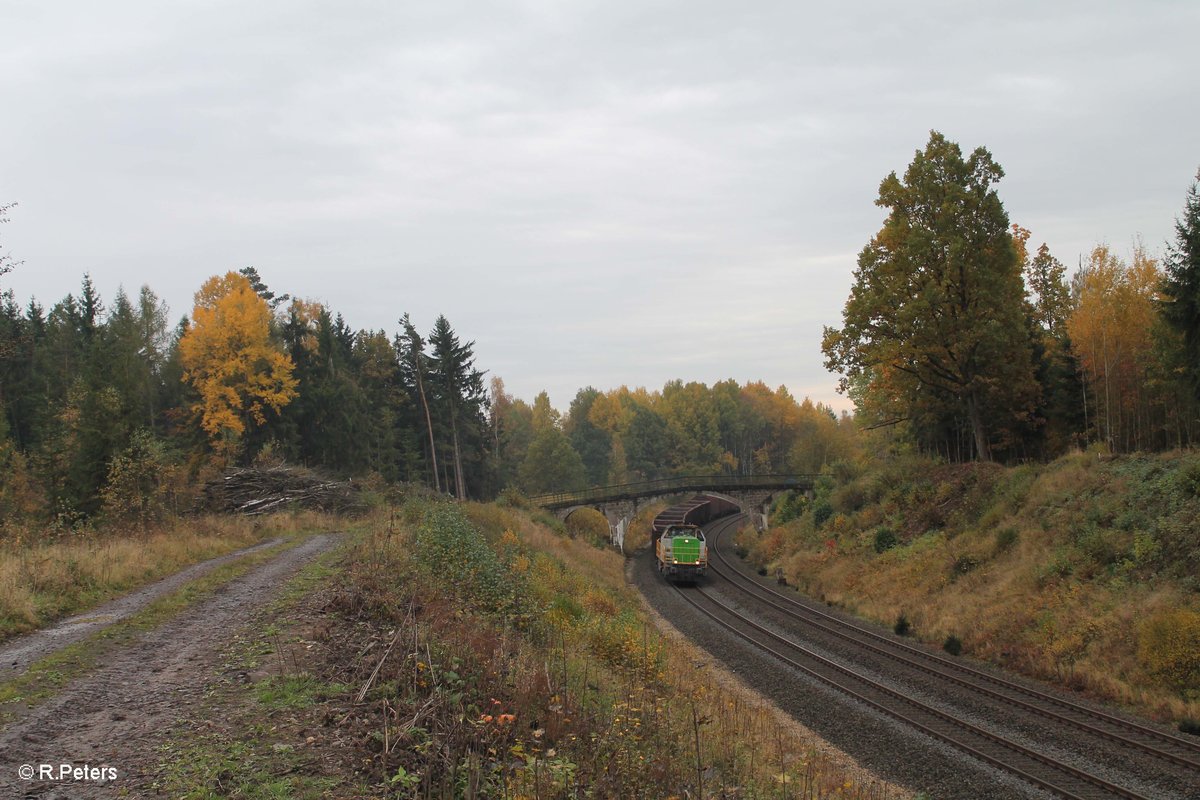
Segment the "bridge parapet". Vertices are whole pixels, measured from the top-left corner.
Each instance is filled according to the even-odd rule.
[[[529,498],[534,504],[552,510],[574,506],[592,505],[620,500],[629,500],[693,492],[714,492],[729,493],[754,490],[769,490],[773,493],[782,490],[811,491],[819,475],[813,474],[747,476],[725,475],[686,476],[631,483],[597,487],[577,492],[564,492],[539,495]]]
[[[633,517],[644,500],[687,493],[706,493],[725,497],[736,503],[750,516],[756,528],[763,531],[767,526],[771,498],[780,491],[793,490],[811,492],[818,476],[811,474],[740,476],[723,475],[711,476],[688,476],[594,488],[582,491],[545,494],[530,498],[532,502],[551,511],[563,521],[577,509],[587,507],[600,511],[608,519],[612,544],[623,551],[624,536]]]

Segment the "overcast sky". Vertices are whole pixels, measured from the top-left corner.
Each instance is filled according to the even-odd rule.
[[[253,264],[273,290],[322,301],[356,327],[394,330],[406,310],[426,332],[439,312],[476,345],[477,363],[527,400],[544,387],[563,409],[581,386],[662,385],[665,380],[759,380],[845,408],[818,350],[822,326],[839,324],[857,254],[880,226],[884,212],[873,205],[881,178],[904,169],[935,128],[968,150],[984,144],[1007,172],[998,189],[1010,215],[1070,266],[1101,240],[1127,255],[1136,235],[1161,252],[1200,162],[1200,2],[820,3],[559,1],[494,4],[455,2],[72,2],[0,0],[0,203],[19,202],[0,232],[0,246],[25,263],[2,281],[23,302],[34,296],[49,308],[90,273],[105,299],[148,283],[179,318],[206,277]]]

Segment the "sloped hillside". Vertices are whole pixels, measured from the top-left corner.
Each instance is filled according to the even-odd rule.
[[[843,467],[824,478],[811,501],[781,502],[774,527],[762,536],[744,530],[741,541],[750,558],[803,592],[889,625],[908,626],[911,635],[977,656],[1178,722],[1200,717],[1200,453],[1113,457],[1081,452],[1048,464],[1007,468],[993,464],[946,465],[923,459],[901,459],[862,469]]]

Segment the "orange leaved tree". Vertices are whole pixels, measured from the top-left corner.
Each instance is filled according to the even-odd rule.
[[[276,413],[297,395],[292,360],[272,341],[270,333],[271,311],[267,303],[257,294],[246,277],[233,271],[208,279],[196,295],[191,324],[179,342],[185,378],[200,395],[194,408],[215,451],[228,458],[237,456],[247,429],[265,424],[267,408]]]

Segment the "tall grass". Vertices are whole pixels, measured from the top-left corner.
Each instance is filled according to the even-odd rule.
[[[351,561],[359,605],[369,608],[404,651],[390,656],[368,700],[386,710],[373,734],[388,744],[373,758],[380,782],[402,783],[417,796],[571,797],[580,795],[622,797],[714,797],[899,798],[906,795],[824,755],[817,742],[716,669],[701,666],[708,659],[677,636],[664,635],[643,611],[639,595],[625,582],[625,560],[619,553],[548,528],[515,508],[470,504],[424,512],[415,533],[378,531],[364,540]],[[462,548],[465,519],[495,554],[514,596],[497,603],[493,578],[447,580],[423,567],[430,559],[424,548],[440,554],[439,533]],[[420,719],[419,732],[392,724],[392,720]]]
[[[1200,715],[1200,687],[1185,688],[1175,677],[1200,668],[1200,657],[1172,656],[1169,669],[1162,666],[1165,656],[1146,645],[1148,620],[1164,618],[1175,610],[1200,611],[1200,494],[1195,476],[1200,475],[1200,454],[1191,453],[1102,459],[1093,453],[1075,453],[1051,464],[1004,469],[993,465],[942,465],[907,461],[879,464],[853,480],[827,492],[830,514],[820,525],[811,513],[760,536],[742,534],[754,560],[810,595],[890,626],[903,609],[917,637],[939,645],[952,635],[961,640],[964,652],[1164,718],[1178,719]],[[877,548],[878,531],[884,526],[896,534],[894,547]]]
[[[265,539],[302,529],[333,529],[341,521],[310,512],[296,512],[255,519],[217,515],[178,519],[144,532],[94,531],[67,536],[52,542],[11,538],[0,542],[0,639],[40,627],[50,621],[85,609],[195,563],[254,544]]]

